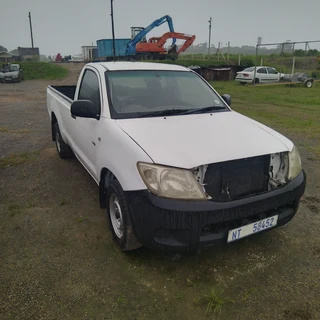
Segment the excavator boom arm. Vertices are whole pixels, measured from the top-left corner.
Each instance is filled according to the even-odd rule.
[[[171,38],[187,40],[184,43],[177,52],[177,54],[179,54],[183,52],[189,47],[192,45],[196,37],[194,36],[196,35],[187,35],[182,33],[172,32],[167,32],[169,33],[165,33],[162,37],[159,38],[157,43],[158,47],[163,47],[167,40]]]
[[[126,52],[130,54],[131,53],[135,53],[135,47],[151,30],[161,25],[166,22],[168,23],[170,32],[174,32],[173,22],[171,17],[168,15],[166,15],[156,20],[149,25],[140,32],[129,42],[128,43],[126,47]],[[177,39],[173,38],[172,47],[175,43]]]

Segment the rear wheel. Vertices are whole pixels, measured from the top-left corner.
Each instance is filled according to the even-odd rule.
[[[55,123],[54,127],[55,133],[54,137],[55,137],[56,148],[60,158],[64,159],[72,157],[73,154],[71,149],[64,141],[61,135],[58,123]]]
[[[256,78],[253,80],[253,84],[257,84],[261,81],[257,78]]]
[[[245,85],[247,84],[244,82],[240,82],[240,84],[244,86]]]
[[[108,187],[107,192],[107,216],[109,221],[109,225],[115,241],[122,251],[130,251],[138,248],[142,246],[141,242],[137,238],[133,230],[130,218],[129,210],[125,196],[124,192],[120,184],[117,180],[113,180]]]
[[[305,85],[307,88],[311,88],[313,85],[313,81],[311,80],[307,80],[309,81],[306,81]]]

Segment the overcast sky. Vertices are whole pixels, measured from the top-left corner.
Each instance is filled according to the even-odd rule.
[[[146,26],[156,19],[167,14],[173,18],[175,31],[196,35],[195,45],[208,40],[208,19],[212,16],[212,42],[216,47],[219,42],[226,43],[230,40],[231,46],[256,45],[258,35],[263,38],[263,43],[280,42],[287,40],[320,40],[320,24],[319,20],[320,0],[228,0],[114,0],[115,33],[116,37],[130,38],[130,26]],[[90,45],[103,38],[111,38],[110,0],[20,0],[1,1],[0,38],[0,44],[11,50],[19,46],[24,47],[31,46],[28,15],[31,10],[35,46],[40,47],[40,54],[53,55],[59,52],[63,55],[81,53],[81,45]],[[161,35],[168,30],[168,26],[164,25],[154,29],[150,35]]]

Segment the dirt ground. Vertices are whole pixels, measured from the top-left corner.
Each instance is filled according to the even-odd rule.
[[[19,84],[0,84],[0,319],[7,319],[165,319],[285,319],[320,320],[320,162],[314,154],[301,150],[304,167],[308,177],[307,188],[298,213],[288,225],[224,247],[206,251],[198,256],[174,258],[142,248],[138,251],[125,254],[119,251],[112,241],[103,210],[99,210],[98,189],[94,181],[76,159],[62,160],[57,156],[54,144],[51,140],[49,119],[46,107],[46,85],[51,84],[74,84],[82,66],[69,64],[69,76],[62,81],[25,81]]]

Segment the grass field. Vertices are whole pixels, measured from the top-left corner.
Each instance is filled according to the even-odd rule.
[[[21,64],[22,68],[24,71],[24,76],[25,80],[43,79],[54,80],[61,79],[65,77],[68,73],[68,70],[62,67],[55,64],[42,62],[18,62]]]
[[[227,93],[234,97],[232,104],[232,108],[236,111],[253,118],[279,131],[284,134],[288,134],[293,138],[299,134],[299,141],[308,149],[320,155],[320,83],[317,83],[310,89],[300,86],[290,87],[285,85],[265,86],[243,86],[233,81],[228,82],[212,82],[213,87],[221,94]]]

